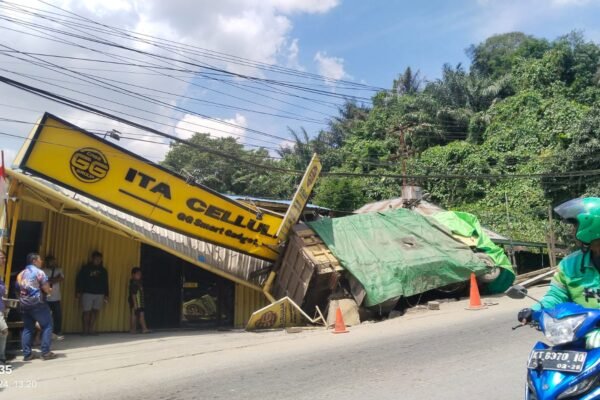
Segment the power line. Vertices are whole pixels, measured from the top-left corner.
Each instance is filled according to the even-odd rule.
[[[4,29],[43,39],[81,48],[111,57],[117,59],[125,59],[134,60],[128,57],[119,56],[84,46],[83,45],[67,41],[63,39],[59,39],[45,32],[35,28],[29,28],[41,34],[41,36],[27,31],[22,31],[2,26],[0,26],[0,29]],[[266,105],[238,96],[199,84],[192,81],[189,82],[167,73],[159,72],[158,74],[190,85],[238,100],[253,104],[281,112],[287,113],[293,115],[297,115],[290,112]],[[281,103],[289,105],[312,112],[320,114],[324,116],[329,116],[315,109],[292,103],[266,95],[261,94],[261,97],[272,99]],[[153,71],[162,67],[160,66],[153,66],[151,67],[142,67]],[[222,80],[216,79],[217,82]],[[46,61],[46,63],[53,64]],[[256,94],[256,92],[251,93]]]
[[[36,88],[2,76],[0,76],[0,81],[11,86],[36,95],[79,110],[88,112],[114,120],[138,129],[144,130],[169,139],[179,143],[185,144],[202,151],[247,164],[256,167],[276,171],[293,173],[298,174],[303,174],[303,171],[294,170],[290,170],[283,168],[268,166],[242,159],[192,142],[157,130],[106,112],[101,110],[47,91],[45,90]]]
[[[129,140],[156,144],[170,146],[170,143],[150,140],[143,138],[150,136],[150,133],[142,134],[144,133],[125,132],[127,131],[118,130],[121,139],[127,139]],[[0,117],[0,121],[5,122],[30,125],[44,125],[33,122],[8,118]],[[255,147],[258,149],[262,149],[276,151],[280,149],[245,143],[238,143],[243,146]],[[88,129],[85,130],[101,135],[105,134],[107,130],[95,129]],[[266,156],[265,158],[276,160],[280,160],[282,158],[278,157]],[[51,127],[58,129],[64,129],[54,126]],[[96,125],[97,121],[93,121]],[[111,125],[105,124],[109,127]],[[1,103],[0,106],[4,106]],[[39,112],[43,114],[43,111]],[[65,130],[71,130],[70,128]],[[213,139],[217,138],[211,137]]]
[[[190,61],[181,60],[163,55],[157,54],[108,41],[89,33],[89,28],[84,32],[71,26],[71,29],[87,34],[89,36],[95,36],[95,40],[88,37],[75,34],[50,28],[46,26],[12,18],[4,18],[5,20],[14,22],[15,20],[24,25],[29,26],[36,26],[43,29],[48,29],[61,34],[96,43],[105,45],[140,54],[157,59],[184,64],[225,74],[229,74],[233,77],[263,84],[269,86],[273,85],[285,87],[308,92],[319,95],[332,97],[347,100],[359,100],[370,101],[370,98],[363,98],[353,95],[348,95],[292,84],[266,78],[262,78],[234,72],[230,71],[204,63],[200,64],[197,60],[186,56]],[[281,93],[311,101],[320,101],[315,99],[307,98],[287,92]],[[41,17],[56,23],[62,23],[54,18]],[[164,50],[170,50],[162,46],[152,43],[151,44]],[[128,38],[132,39],[131,34]]]
[[[209,116],[181,107],[172,105],[168,103],[154,99],[146,95],[116,86],[110,83],[102,82],[109,87],[99,85],[108,90],[127,95],[143,100],[187,114],[195,115],[205,119],[211,120],[220,124],[238,129],[244,130],[273,138],[292,142],[291,139],[279,136],[254,129],[249,128],[233,123]],[[95,98],[121,105],[151,114],[157,114],[133,106],[115,102],[114,100],[109,100],[87,93],[83,93],[74,89],[67,88],[50,82],[44,82],[44,83]],[[71,76],[59,70],[62,69],[78,75],[82,75],[86,78],[73,77],[85,82],[92,83],[86,75],[62,67],[46,61],[41,60],[41,62],[45,62],[52,66],[39,65],[45,68],[69,76]],[[210,128],[205,126],[199,125],[204,128],[230,133],[217,128]],[[22,59],[12,55],[8,55],[12,58]],[[0,46],[9,48],[7,46],[0,44]],[[20,73],[12,72],[18,75],[22,75]],[[40,65],[33,61],[33,64]],[[53,68],[58,68],[58,71]],[[40,81],[39,79],[33,79]],[[37,59],[37,57],[32,58]],[[171,117],[166,117],[171,119]]]
[[[138,129],[145,130],[205,152],[209,153],[256,167],[267,170],[300,175],[305,171],[288,169],[275,166],[269,166],[232,156],[223,152],[208,148],[189,141],[125,119],[71,100],[44,90],[32,87],[5,77],[0,75],[0,81],[14,87],[56,102],[99,115],[129,125]],[[494,180],[515,179],[533,179],[553,177],[571,177],[600,175],[600,170],[593,170],[589,171],[574,171],[566,173],[554,174],[505,174],[501,175],[485,174],[471,175],[467,174],[421,175],[374,174],[338,172],[328,172],[322,174],[326,176],[345,177],[372,177],[402,179],[484,179]]]
[[[166,45],[171,46],[167,48],[183,51],[187,50],[190,53],[204,56],[211,55],[215,58],[221,61],[231,62],[237,60],[243,66],[261,67],[269,71],[285,72],[292,75],[305,77],[325,82],[328,84],[345,84],[349,86],[365,89],[377,92],[385,89],[356,82],[343,80],[336,80],[319,75],[298,70],[246,59],[228,54],[206,49],[196,46],[180,43],[157,37],[103,24],[59,7],[40,0],[40,2],[56,9],[60,10],[63,14],[52,13],[45,10],[36,9],[36,10],[63,17],[74,16],[76,20],[83,21],[106,28],[114,32],[118,32],[130,38],[147,43]],[[198,52],[190,52],[190,49],[194,49]],[[143,40],[139,37],[144,37],[149,39]],[[106,29],[100,32],[107,33]],[[27,8],[34,9],[32,7],[23,6]]]
[[[119,84],[126,85],[151,91],[157,93],[162,93],[178,97],[184,99],[209,105],[240,111],[242,111],[275,117],[288,119],[311,123],[323,124],[326,122],[312,119],[270,113],[252,109],[249,109],[201,99],[184,95],[177,94],[166,91],[134,84],[127,82],[98,76],[91,74],[85,76],[102,79]],[[30,74],[20,73],[16,71],[2,68],[0,70],[29,78],[51,79],[54,81],[89,87],[95,87],[95,84],[87,84],[58,79],[52,77]],[[171,97],[159,97],[161,98],[171,100]],[[157,98],[160,96],[152,95]]]
[[[143,112],[148,114],[157,116],[176,121],[180,121],[179,119],[158,113],[150,111],[108,99],[82,92],[38,79],[33,79],[56,87],[57,87],[78,93],[83,94],[87,96],[105,101]],[[143,120],[149,122],[157,123],[172,128],[192,133],[196,133],[198,131],[187,128],[181,127],[177,125],[172,125],[163,123],[159,123],[142,117],[115,110],[107,107],[102,107],[102,108],[128,116]],[[185,121],[186,124],[199,127],[204,129],[213,130],[225,133],[231,136],[235,136],[239,138],[244,137],[243,134],[227,131],[217,128],[207,126],[193,122]],[[278,145],[280,143],[258,138],[248,138],[252,140]],[[86,103],[95,107],[100,107],[91,103],[90,103]],[[290,139],[286,140],[283,141],[293,142]],[[14,74],[21,75],[18,72]]]

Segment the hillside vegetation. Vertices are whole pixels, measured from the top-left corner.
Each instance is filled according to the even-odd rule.
[[[516,32],[492,37],[466,50],[472,62],[469,68],[461,65],[443,65],[441,79],[424,82],[415,66],[406,68],[392,84],[390,90],[375,94],[371,105],[347,103],[325,129],[312,138],[301,128],[291,131],[296,141],[294,147],[280,149],[281,160],[273,160],[265,149],[250,151],[231,138],[212,139],[207,135],[197,134],[192,140],[246,159],[288,169],[304,169],[314,151],[320,155],[326,172],[344,172],[366,176],[322,176],[315,191],[314,203],[340,211],[353,211],[368,202],[397,197],[401,194],[402,179],[382,175],[402,174],[401,159],[406,158],[407,174],[443,177],[411,179],[410,183],[422,186],[431,195],[431,200],[449,209],[469,211],[477,215],[485,225],[515,239],[534,241],[546,241],[548,206],[582,195],[600,195],[600,154],[600,47],[574,32],[551,42]],[[178,170],[198,171],[199,181],[219,191],[274,198],[291,197],[298,176],[253,169],[179,145],[173,145],[163,164]],[[519,175],[508,179],[476,179],[482,175]],[[565,172],[588,171],[576,176],[564,177]],[[443,175],[465,175],[460,179],[444,178]]]

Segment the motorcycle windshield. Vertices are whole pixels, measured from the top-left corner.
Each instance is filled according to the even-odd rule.
[[[555,319],[560,319],[577,315],[586,314],[590,312],[595,313],[599,313],[600,311],[593,309],[589,309],[575,303],[563,303],[558,305],[551,309],[545,309],[544,312],[548,314]]]
[[[600,207],[600,198],[592,197],[586,198],[578,198],[570,200],[554,208],[554,211],[563,219],[567,220],[576,221],[579,214],[584,213],[589,213],[596,210]]]

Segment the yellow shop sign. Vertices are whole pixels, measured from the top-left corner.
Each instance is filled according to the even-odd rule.
[[[16,161],[23,170],[152,223],[199,239],[262,259],[273,261],[277,258],[277,232],[282,222],[282,216],[263,209],[254,208],[249,205],[240,203],[199,184],[187,181],[183,177],[54,116],[46,113],[34,128],[18,156]]]

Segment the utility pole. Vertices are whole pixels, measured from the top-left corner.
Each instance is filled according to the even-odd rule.
[[[404,125],[400,125],[397,131],[399,134],[399,149],[398,154],[401,158],[402,178],[402,189],[401,189],[403,204],[405,208],[408,201],[408,187],[409,185],[407,177],[407,158],[409,153],[407,147],[405,134],[408,126]]]
[[[508,222],[508,226],[510,233],[510,243],[511,251],[510,249],[511,262],[515,269],[518,270],[518,266],[517,266],[514,248],[513,238],[514,234],[511,221],[509,212],[509,208],[507,192],[505,190],[505,203],[507,222]]]
[[[399,127],[400,139],[400,146],[402,154],[402,173],[403,177],[402,182],[402,188],[403,198],[407,185],[407,176],[406,178],[407,172],[406,163],[407,151],[405,137],[405,127],[401,126]]]
[[[548,211],[549,224],[548,235],[548,249],[550,265],[553,270],[556,266],[555,240],[553,222],[552,208],[553,207],[549,206]]]

